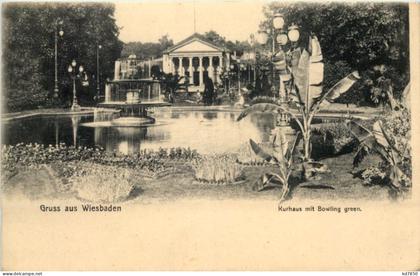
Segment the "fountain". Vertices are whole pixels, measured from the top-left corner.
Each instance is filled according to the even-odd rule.
[[[111,121],[120,117],[119,110],[112,110],[105,108],[94,108],[94,122],[104,122]]]
[[[170,104],[162,100],[161,89],[161,83],[159,80],[145,79],[132,79],[128,80],[121,80],[107,81],[105,89],[105,102],[99,104],[99,107],[106,109],[115,109],[120,110],[120,118],[112,118],[111,125],[122,127],[131,127],[148,125],[155,123],[155,119],[147,115],[149,109],[159,107],[170,106]],[[147,90],[147,96],[144,94]]]

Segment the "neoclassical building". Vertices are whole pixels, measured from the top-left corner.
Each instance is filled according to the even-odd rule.
[[[230,66],[230,54],[228,50],[205,39],[200,35],[196,33],[164,51],[162,61],[163,72],[167,73],[178,74],[181,76],[189,76],[191,91],[197,90],[202,91],[204,86],[204,80],[207,76],[212,79],[214,83],[221,82],[220,77],[221,72]]]

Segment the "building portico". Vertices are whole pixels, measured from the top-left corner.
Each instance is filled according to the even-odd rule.
[[[192,90],[196,89],[203,92],[205,78],[207,77],[211,78],[214,83],[221,83],[220,74],[225,68],[229,66],[229,54],[227,50],[218,46],[199,37],[199,34],[195,34],[168,49],[164,52],[163,59],[163,71],[166,73],[176,74],[182,77],[188,75],[190,84],[193,87]]]

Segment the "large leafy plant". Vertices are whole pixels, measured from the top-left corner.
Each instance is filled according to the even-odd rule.
[[[394,190],[398,192],[404,191],[411,186],[411,133],[409,91],[409,85],[403,92],[402,101],[397,101],[390,95],[390,101],[394,107],[384,118],[374,122],[372,129],[366,127],[355,121],[349,121],[348,124],[350,130],[360,143],[354,158],[353,165],[355,167],[359,166],[366,156],[372,153],[378,154],[382,160],[382,165],[378,169],[385,184],[390,186]]]
[[[275,132],[268,148],[259,145],[250,138],[250,143],[251,147],[255,154],[266,161],[276,165],[279,169],[275,172],[267,173],[262,176],[260,181],[257,182],[254,188],[259,191],[271,187],[276,187],[280,186],[282,189],[282,193],[280,199],[280,203],[284,201],[288,196],[290,191],[289,180],[292,171],[293,159],[293,155],[297,145],[301,138],[300,132],[296,135],[292,145],[289,146],[289,142],[286,137],[281,127],[277,127],[274,131]]]
[[[292,88],[290,92],[293,101],[297,107],[297,110],[293,110],[288,106],[274,99],[266,99],[263,103],[259,100],[241,113],[237,120],[239,121],[251,113],[256,112],[286,113],[290,115],[297,123],[303,136],[304,160],[310,160],[311,148],[310,142],[311,134],[311,126],[313,118],[317,114],[321,107],[327,105],[349,90],[354,83],[360,78],[356,70],[335,84],[332,88],[327,91],[323,91],[324,64],[320,45],[316,36],[309,37],[309,44],[308,49],[298,50],[293,51],[290,69],[292,73]],[[302,119],[298,119],[298,113]]]

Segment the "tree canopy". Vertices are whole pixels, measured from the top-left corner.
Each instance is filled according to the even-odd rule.
[[[173,41],[167,34],[158,39],[158,43],[154,42],[129,42],[124,44],[122,52],[120,57],[127,57],[132,54],[135,54],[138,59],[142,59],[157,58],[162,56],[163,51],[170,47],[174,45]]]
[[[5,91],[3,95],[7,101],[6,107],[11,111],[26,108],[32,108],[45,105],[51,97],[54,86],[54,33],[60,29],[65,33],[58,40],[58,75],[60,92],[59,97],[62,104],[70,104],[65,100],[70,98],[71,90],[71,81],[67,69],[73,59],[83,66],[89,78],[89,86],[78,89],[81,99],[92,100],[96,87],[96,57],[98,45],[102,46],[99,51],[100,61],[100,76],[101,84],[107,78],[112,78],[114,61],[119,57],[122,49],[122,42],[118,39],[119,31],[114,18],[114,6],[110,4],[91,3],[87,4],[77,3],[12,3],[3,5],[3,20],[4,84]]]
[[[167,35],[162,36],[157,43],[153,42],[131,42],[124,44],[121,56],[123,57],[127,57],[132,54],[135,54],[137,58],[141,59],[145,59],[161,57],[164,50],[174,45],[173,40]],[[238,55],[242,55],[244,51],[251,49],[251,44],[247,41],[231,41],[222,36],[214,30],[209,31],[198,35],[198,36],[205,40],[215,43],[215,44],[226,48],[233,53],[235,51]]]
[[[326,86],[331,85],[349,73],[353,70],[359,70],[366,80],[372,77],[372,70],[374,66],[383,65],[387,68],[388,76],[394,83],[396,92],[402,91],[409,79],[408,7],[407,3],[364,3],[360,2],[347,4],[341,3],[306,3],[302,2],[292,3],[273,2],[264,7],[265,20],[260,25],[260,29],[267,30],[272,24],[272,15],[276,12],[282,13],[284,17],[286,26],[295,23],[300,27],[300,46],[306,47],[308,37],[311,32],[318,36],[323,52],[325,62]],[[367,92],[366,87],[359,83],[354,86],[354,90]],[[361,96],[353,93],[357,98]]]

